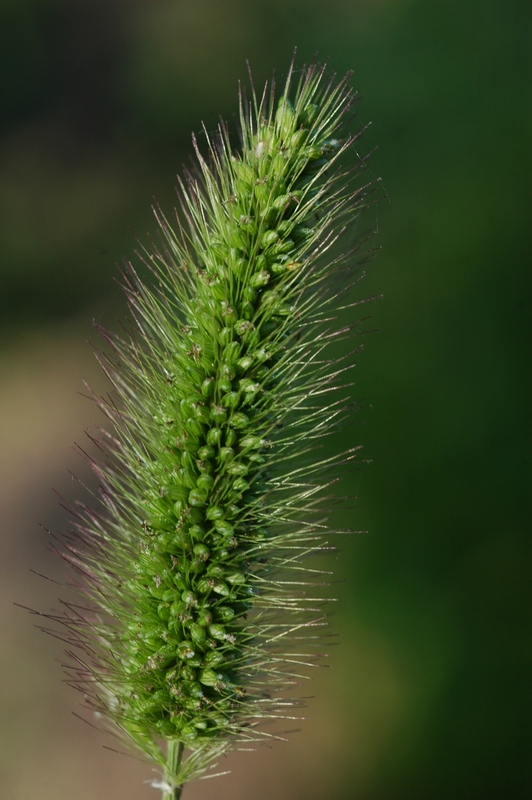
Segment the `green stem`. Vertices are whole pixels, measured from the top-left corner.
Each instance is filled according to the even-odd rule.
[[[175,782],[179,774],[181,764],[184,750],[184,744],[175,740],[171,740],[167,742],[167,757],[163,781],[169,788],[163,788],[162,800],[180,800],[184,786],[184,784],[176,785]]]

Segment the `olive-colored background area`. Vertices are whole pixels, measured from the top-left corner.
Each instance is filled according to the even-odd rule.
[[[354,69],[353,83],[364,96],[355,125],[374,121],[359,147],[380,147],[370,159],[373,175],[381,176],[388,198],[369,212],[368,224],[379,223],[378,252],[355,296],[385,295],[364,309],[372,315],[357,366],[353,398],[363,406],[335,443],[364,444],[363,458],[372,462],[350,478],[359,508],[345,512],[340,521],[369,533],[342,540],[342,551],[329,562],[337,578],[334,624],[341,646],[330,648],[330,663],[304,691],[315,695],[300,733],[255,754],[235,754],[220,766],[234,770],[230,776],[188,786],[186,800],[242,798],[365,800],[530,798],[530,689],[525,653],[530,642],[527,556],[530,549],[527,511],[529,418],[525,411],[528,375],[530,163],[531,9],[527,0],[328,0],[0,0],[0,573],[0,797],[12,800],[103,800],[156,798],[150,767],[102,748],[114,744],[72,716],[82,698],[60,681],[63,644],[34,630],[33,619],[13,602],[48,611],[65,591],[30,568],[60,582],[63,564],[45,548],[48,536],[38,523],[54,531],[66,528],[69,517],[50,487],[72,502],[85,492],[67,470],[90,482],[84,463],[71,452],[74,440],[84,445],[83,428],[100,421],[92,404],[78,395],[84,378],[99,391],[107,390],[86,340],[96,341],[91,319],[116,327],[127,312],[115,280],[118,263],[155,229],[149,206],[154,195],[166,210],[173,207],[175,176],[191,155],[190,132],[215,127],[219,113],[231,120],[237,108],[237,80],[247,81],[246,59],[250,60],[258,87],[276,70],[282,76],[296,44],[300,64],[317,51],[339,73]]]

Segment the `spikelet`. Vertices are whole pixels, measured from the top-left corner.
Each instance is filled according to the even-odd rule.
[[[358,157],[342,167],[342,157],[358,137],[345,131],[356,96],[349,87],[350,74],[338,82],[327,77],[325,68],[313,65],[298,75],[291,69],[279,100],[273,88],[240,103],[241,146],[236,153],[223,123],[202,154],[194,139],[198,170],[180,182],[181,212],[173,225],[156,209],[164,244],[142,255],[152,274],[151,282],[142,281],[130,263],[124,271],[124,286],[136,330],[122,338],[101,330],[112,352],[100,360],[114,390],[111,399],[98,401],[114,427],[112,433],[101,432],[97,443],[106,455],[94,468],[100,480],[100,509],[77,506],[78,526],[64,542],[64,555],[82,575],[83,605],[70,604],[63,622],[77,646],[71,655],[71,681],[85,693],[86,705],[163,768],[163,797],[176,799],[186,781],[204,774],[226,749],[277,735],[266,723],[291,717],[299,701],[289,696],[304,666],[316,662],[324,616],[320,591],[321,574],[305,566],[306,557],[326,547],[328,490],[342,464],[355,457],[355,451],[320,458],[319,443],[348,413],[345,397],[339,396],[340,374],[351,366],[333,352],[336,341],[357,335],[359,321],[335,328],[335,316],[345,305],[356,246],[343,253],[339,245],[366,203],[369,186],[359,180],[366,159]]]

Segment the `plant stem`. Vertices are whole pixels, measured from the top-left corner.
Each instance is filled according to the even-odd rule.
[[[171,788],[163,788],[162,800],[179,800],[182,794],[184,784],[179,785],[175,785],[175,781],[179,773],[184,750],[184,744],[175,740],[171,740],[167,742],[167,757],[164,775],[164,784]]]

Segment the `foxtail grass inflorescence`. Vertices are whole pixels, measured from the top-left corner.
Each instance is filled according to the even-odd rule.
[[[194,138],[196,169],[179,182],[180,210],[172,223],[156,208],[162,243],[140,253],[151,278],[141,280],[131,263],[123,271],[123,285],[134,320],[132,332],[120,337],[100,330],[111,352],[99,359],[114,389],[109,399],[96,399],[113,426],[93,437],[103,454],[99,462],[90,461],[100,481],[99,508],[76,505],[76,526],[64,539],[63,555],[79,573],[83,603],[69,605],[62,621],[74,646],[70,653],[70,681],[84,692],[86,706],[164,769],[159,785],[166,800],[177,800],[185,782],[208,773],[215,759],[231,747],[248,745],[279,734],[266,723],[292,717],[300,700],[289,697],[307,665],[319,662],[324,623],[321,571],[306,566],[307,557],[328,547],[326,520],[338,469],[356,457],[355,449],[329,457],[320,456],[321,440],[350,413],[349,401],[341,394],[342,374],[352,366],[352,338],[360,333],[360,319],[339,323],[336,317],[359,304],[346,295],[357,279],[353,224],[366,204],[372,181],[364,183],[365,157],[343,158],[360,135],[347,132],[356,95],[349,87],[350,75],[339,81],[315,64],[299,73],[292,68],[279,98],[273,86],[240,101],[240,148],[235,151],[224,123],[201,152]],[[342,351],[335,344],[348,339]]]

